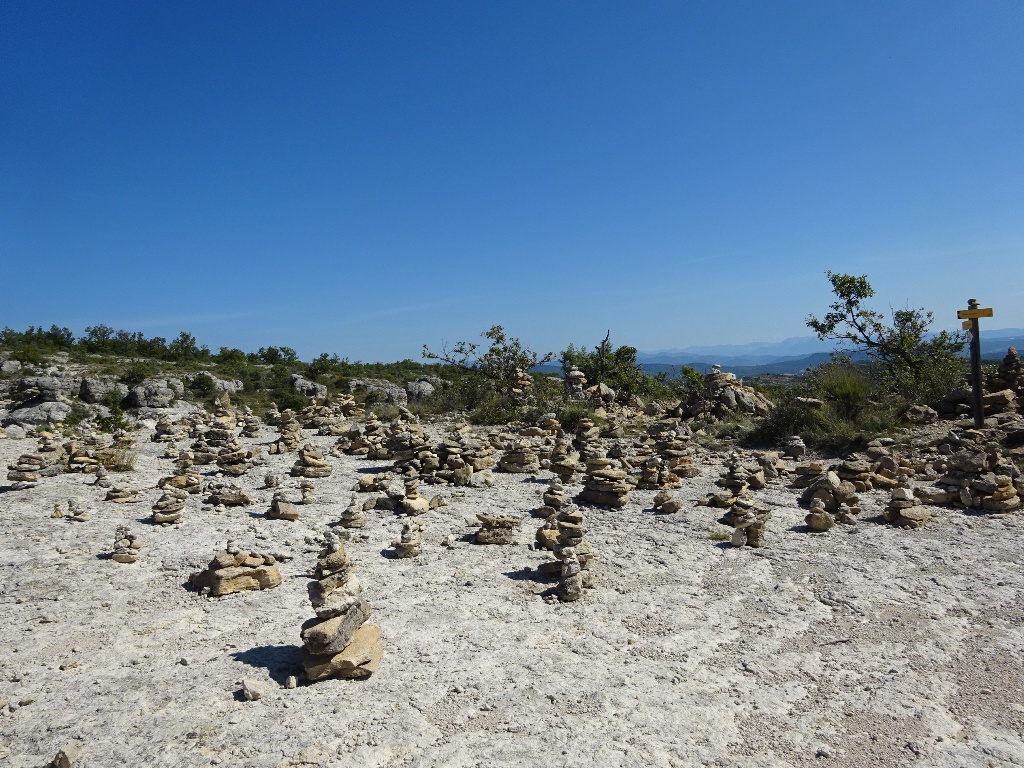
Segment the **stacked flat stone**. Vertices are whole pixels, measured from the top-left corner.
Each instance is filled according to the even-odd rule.
[[[673,514],[681,510],[682,506],[682,502],[676,498],[669,490],[662,490],[654,496],[652,507],[655,509],[667,514]]]
[[[303,439],[302,429],[292,409],[287,409],[281,413],[279,424],[279,439],[271,445],[270,453],[279,454],[294,450],[299,446]]]
[[[632,486],[625,470],[613,468],[613,460],[603,455],[596,455],[586,460],[586,476],[583,489],[578,497],[583,501],[598,506],[606,506],[618,508],[626,505]]]
[[[541,571],[554,571],[559,574],[560,582],[555,591],[560,601],[567,602],[577,601],[582,595],[582,589],[593,587],[593,555],[589,545],[584,538],[586,532],[583,513],[572,504],[563,507],[557,516],[558,542],[554,550],[558,562],[542,565]]]
[[[220,448],[216,461],[217,465],[223,473],[234,477],[238,477],[245,474],[253,467],[252,454],[242,447],[239,441],[232,435]]]
[[[99,466],[99,461],[96,457],[94,448],[87,445],[83,442],[73,441],[69,444],[68,453],[69,455],[68,466],[69,471],[90,474],[94,473],[97,466]]]
[[[322,453],[311,444],[306,443],[299,451],[297,460],[290,470],[290,475],[294,477],[321,478],[331,476],[333,469],[332,465],[326,461]]]
[[[303,646],[300,652],[300,661],[310,683],[331,677],[362,679],[370,676],[379,669],[383,653],[383,643],[379,627],[365,624],[371,612],[371,606],[359,597],[362,588],[346,555],[343,544],[332,532],[325,536],[327,546],[321,551],[315,573],[317,579],[309,585],[310,600],[318,616],[302,624],[301,635]]]
[[[226,507],[247,506],[253,504],[252,500],[241,487],[229,480],[216,478],[210,480],[204,489],[208,494],[207,503],[215,505],[222,505]]]
[[[810,511],[805,517],[805,522],[812,531],[825,532],[834,527],[836,523],[836,519],[826,508],[825,502],[822,498],[816,497],[810,500]]]
[[[783,455],[790,458],[799,459],[805,456],[807,452],[807,446],[803,439],[799,436],[792,436],[785,441],[783,448]]]
[[[488,472],[495,466],[494,449],[489,442],[480,438],[467,424],[455,430],[462,449],[461,457],[473,468],[474,473]]]
[[[276,403],[272,403],[270,408],[264,413],[264,421],[268,426],[279,427],[282,415]]]
[[[73,522],[85,522],[91,519],[94,510],[84,504],[82,500],[77,498],[68,499],[68,510],[67,519]]]
[[[294,521],[298,519],[300,515],[299,509],[293,501],[288,498],[288,492],[282,489],[275,492],[271,501],[270,506],[266,514],[268,518],[281,520]]]
[[[815,499],[819,499],[822,503],[825,510],[833,515],[838,521],[853,525],[861,513],[860,501],[852,482],[840,479],[836,472],[829,470],[818,474],[803,490],[799,499],[800,503],[809,507]]]
[[[105,501],[110,501],[116,503],[138,503],[144,500],[140,490],[127,483],[120,485],[115,485],[109,489],[105,497]]]
[[[536,451],[529,440],[519,439],[514,441],[511,447],[498,461],[498,467],[502,472],[527,474],[540,472],[540,460]]]
[[[746,387],[734,374],[722,371],[717,363],[705,377],[703,387],[693,392],[676,410],[687,418],[724,419],[735,413],[747,413],[759,416],[768,416],[773,406],[770,402],[751,387]]]
[[[169,487],[185,491],[189,494],[197,494],[202,492],[203,481],[202,476],[197,473],[190,470],[187,466],[175,468],[173,475],[163,477],[159,479],[157,484],[158,488],[163,489]]]
[[[582,371],[577,367],[574,364],[565,375],[564,384],[568,398],[574,401],[581,401],[587,398],[585,392],[587,381]]]
[[[700,503],[701,505],[722,508],[731,508],[738,498],[751,491],[763,489],[767,483],[760,465],[754,462],[749,462],[734,451],[729,456],[725,466],[725,470],[715,483],[725,490],[706,496]]]
[[[190,462],[196,465],[206,465],[213,464],[217,458],[217,451],[206,442],[205,433],[194,440],[188,451]]]
[[[943,469],[943,474],[937,481],[937,487],[945,494],[932,493],[930,503],[947,503],[955,506],[999,513],[1014,512],[1022,507],[1021,496],[1024,491],[1024,479],[1016,465],[1002,454],[998,443],[990,442],[980,445],[974,441],[961,441],[962,449],[942,459],[940,465]]]
[[[119,525],[116,530],[111,558],[115,561],[121,563],[135,563],[139,558],[139,551],[141,548],[141,543],[135,535],[131,532],[130,528],[124,525]]]
[[[754,457],[761,470],[764,478],[767,483],[782,479],[788,475],[789,470],[785,462],[777,452],[771,451],[755,452]]]
[[[771,516],[771,508],[749,496],[743,496],[735,500],[728,513],[720,521],[735,528],[729,542],[735,547],[749,546],[757,549],[766,545],[765,531],[767,523]]]
[[[339,518],[338,525],[347,529],[355,529],[364,527],[367,523],[367,517],[364,510],[363,505],[356,496],[352,496],[349,505]]]
[[[22,454],[15,462],[8,465],[7,479],[13,482],[13,490],[21,490],[35,487],[43,476],[43,471],[46,467],[44,456],[34,454]]]
[[[873,464],[865,458],[855,455],[841,462],[835,471],[841,480],[852,482],[857,493],[873,490],[876,477]]]
[[[273,588],[281,583],[281,575],[275,556],[241,549],[233,542],[228,542],[227,548],[217,552],[205,571],[193,573],[188,582],[197,589],[208,590],[210,596],[221,596],[242,591],[255,591]]]
[[[906,529],[914,529],[922,527],[931,520],[931,513],[916,497],[908,482],[905,482],[892,489],[889,501],[883,511],[883,516],[886,521],[898,527]]]
[[[241,436],[248,438],[259,438],[262,425],[259,419],[251,410],[247,405],[243,411],[243,424],[241,432]]]
[[[427,511],[430,507],[430,503],[428,499],[419,493],[419,481],[415,478],[406,478],[404,482],[404,494],[396,505],[398,510],[406,515],[411,516],[419,515]]]
[[[186,440],[188,436],[186,429],[181,425],[175,423],[170,416],[165,414],[158,418],[152,438],[152,442],[164,442],[171,443]]]
[[[641,470],[641,475],[636,487],[646,490],[658,490],[681,487],[681,478],[670,470],[663,459],[659,456],[651,456],[644,461]]]
[[[152,522],[156,524],[167,525],[180,522],[185,505],[189,495],[188,491],[166,486],[162,495],[152,507]]]
[[[460,440],[451,438],[443,441],[437,448],[436,455],[439,466],[434,475],[442,480],[455,486],[468,487],[472,485],[473,467],[463,454],[464,446]]]
[[[515,544],[517,536],[516,531],[520,526],[521,520],[515,516],[498,514],[478,513],[476,516],[482,526],[475,532],[474,541],[478,544],[487,544],[506,545]]]
[[[214,422],[214,424],[204,433],[203,437],[210,449],[218,453],[224,448],[236,443],[234,429],[218,422]]]
[[[799,490],[806,488],[818,479],[821,475],[827,471],[826,465],[822,462],[818,460],[808,460],[796,465],[793,471],[790,487]]]
[[[584,461],[590,458],[599,456],[603,454],[600,443],[600,430],[595,424],[593,420],[586,417],[580,420],[575,436],[574,444]]]
[[[309,505],[316,503],[318,499],[315,494],[315,486],[311,479],[302,479],[299,484],[302,504]]]
[[[572,441],[566,438],[562,438],[556,442],[552,449],[548,469],[552,472],[564,483],[569,483],[573,482],[575,475],[581,471],[580,454],[573,449]]]
[[[226,392],[214,402],[213,425],[221,426],[233,432],[237,425],[237,412],[230,400],[230,395]]]
[[[996,372],[990,374],[986,382],[986,389],[993,391],[1010,390],[1015,394],[1017,399],[1024,398],[1024,364],[1019,358],[1017,350],[1013,347],[1009,347],[1006,355],[1001,362]]]
[[[405,521],[403,527],[400,538],[392,542],[392,546],[395,551],[395,557],[400,558],[409,558],[418,556],[421,551],[421,540],[424,529],[424,524],[418,519],[413,518]]]

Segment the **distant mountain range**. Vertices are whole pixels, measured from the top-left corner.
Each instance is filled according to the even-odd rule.
[[[834,348],[833,344],[809,336],[788,338],[779,342],[758,342],[736,345],[698,346],[648,352],[638,352],[637,358],[643,370],[650,374],[667,373],[671,376],[677,373],[680,366],[685,365],[701,372],[709,372],[713,364],[720,364],[723,369],[743,378],[763,374],[802,374],[806,369],[828,361]],[[1024,328],[986,330],[983,326],[981,348],[984,359],[1001,359],[1010,345],[1024,351]],[[546,372],[562,372],[558,364],[550,364],[537,369]],[[864,359],[864,354],[854,354],[853,359]]]
[[[831,343],[821,341],[814,337],[792,337],[779,342],[758,342],[740,345],[701,346],[651,352],[639,352],[637,358],[644,372],[654,374],[665,372],[673,374],[682,364],[707,373],[716,362],[722,369],[743,377],[765,374],[802,374],[806,369],[828,361],[834,348]],[[982,327],[981,354],[986,359],[1001,359],[1010,345],[1024,350],[1024,329],[1016,328],[987,330]],[[853,359],[865,359],[865,354],[852,354]]]

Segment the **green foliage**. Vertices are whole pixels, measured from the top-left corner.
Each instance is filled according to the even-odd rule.
[[[147,360],[133,359],[126,364],[123,371],[119,377],[119,381],[130,388],[140,385],[145,380],[154,376],[156,372],[156,367],[151,361]]]
[[[218,392],[213,379],[208,373],[199,373],[193,377],[186,385],[191,394],[198,400],[209,402],[216,398]]]
[[[872,391],[872,383],[869,373],[865,368],[855,366],[846,355],[836,354],[830,362],[822,364],[811,370],[807,377],[806,386],[817,397],[824,399],[840,417],[849,420],[855,419],[868,404]]]
[[[590,385],[602,383],[622,394],[659,398],[667,398],[680,395],[690,381],[687,376],[691,371],[701,383],[703,379],[698,372],[683,366],[680,378],[672,381],[667,374],[661,373],[654,375],[646,374],[637,360],[637,349],[630,346],[614,347],[610,341],[610,330],[604,339],[590,351],[584,346],[577,347],[571,343],[561,354],[560,359],[563,373],[567,373],[574,365],[582,372]]]
[[[864,301],[873,296],[874,292],[864,275],[858,277],[826,271],[826,275],[838,300],[830,305],[829,310],[821,320],[812,315],[808,317],[807,324],[822,340],[829,339],[850,345],[853,349],[865,352],[873,364],[872,368],[874,385],[882,393],[917,402],[932,402],[939,399],[962,381],[965,363],[960,355],[965,343],[964,335],[944,331],[929,337],[928,330],[933,321],[933,314],[922,309],[906,308],[892,311],[889,323],[883,314],[865,308]]]

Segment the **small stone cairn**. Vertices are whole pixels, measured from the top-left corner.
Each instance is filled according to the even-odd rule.
[[[765,531],[767,523],[771,516],[771,508],[749,496],[743,496],[736,499],[726,514],[721,520],[724,524],[732,526],[734,530],[729,542],[735,547],[747,546],[757,548],[765,546]]]
[[[140,490],[134,487],[130,483],[126,482],[120,485],[115,485],[109,489],[104,500],[119,504],[126,503],[136,503],[144,501],[143,497]]]
[[[805,522],[811,530],[819,532],[826,532],[834,527],[836,523],[835,517],[827,511],[825,501],[821,498],[816,497],[810,500],[810,511],[805,517]]]
[[[207,503],[217,506],[231,507],[248,506],[253,503],[252,498],[239,486],[232,481],[224,479],[215,478],[208,482],[205,489],[208,494]]]
[[[571,483],[577,473],[581,472],[580,454],[573,449],[571,440],[561,437],[552,448],[548,469],[556,475],[562,483]]]
[[[1017,399],[1024,399],[1024,363],[1020,360],[1016,348],[1009,347],[1006,355],[1001,362],[997,371],[989,376],[985,387],[990,391],[1010,390],[1014,393]]]
[[[883,512],[883,516],[886,521],[898,527],[906,529],[914,529],[922,527],[931,520],[931,512],[915,497],[913,488],[910,486],[909,479],[892,489],[890,498]]]
[[[183,510],[189,497],[189,491],[168,486],[163,489],[163,494],[152,507],[152,520],[153,524],[167,525],[180,523]]]
[[[476,517],[479,521],[481,527],[476,532],[474,538],[475,543],[480,544],[510,545],[516,543],[517,536],[516,531],[520,528],[521,520],[515,516],[509,515],[482,513],[477,513]]]
[[[331,677],[358,679],[367,678],[379,669],[383,653],[383,644],[380,628],[365,623],[371,612],[371,606],[359,597],[362,588],[346,555],[343,543],[331,532],[325,535],[326,547],[321,551],[315,573],[317,579],[309,585],[310,600],[318,616],[303,623],[301,633],[303,647],[300,652],[300,661],[310,683]]]
[[[723,508],[731,508],[739,498],[750,491],[760,490],[766,487],[767,483],[763,470],[758,463],[748,461],[738,453],[734,452],[729,455],[724,471],[716,484],[723,488],[723,491],[709,495],[701,501],[699,505]]]
[[[999,444],[993,441],[982,443],[968,438],[959,440],[961,449],[936,461],[936,466],[944,473],[937,479],[937,488],[927,491],[921,488],[916,489],[918,496],[926,503],[944,503],[959,507],[975,509],[993,513],[1006,513],[1018,511],[1022,507],[1021,496],[1024,491],[1024,479],[1016,465],[1002,454]]]
[[[218,452],[207,442],[205,433],[194,440],[189,449],[189,454],[191,462],[196,465],[207,465],[212,464],[218,459]]]
[[[585,392],[587,381],[582,371],[577,367],[574,364],[566,374],[564,380],[564,385],[568,398],[573,401],[580,401],[585,400],[587,396]]]
[[[278,489],[274,494],[268,510],[266,514],[267,518],[291,521],[299,520],[300,515],[300,511],[294,502],[289,499],[289,491],[285,489]]]
[[[662,512],[666,514],[673,514],[679,512],[682,508],[682,502],[675,497],[669,490],[662,490],[654,496],[652,505],[654,509]]]
[[[84,505],[81,499],[71,497],[68,501],[68,510],[67,519],[72,522],[85,522],[91,519],[94,510]]]
[[[244,449],[236,438],[232,434],[220,449],[216,461],[217,465],[223,473],[234,477],[238,477],[248,472],[252,467],[252,454]]]
[[[525,439],[513,441],[512,447],[498,460],[498,467],[502,472],[528,474],[540,472],[540,460],[536,451],[530,441]]]
[[[801,504],[811,507],[815,499],[819,500],[824,508],[836,521],[848,524],[855,524],[861,512],[860,501],[853,482],[841,479],[835,471],[825,470],[822,465],[814,463],[815,467],[821,466],[824,470],[813,476],[801,473],[799,482],[804,486],[799,499]],[[796,471],[800,474],[801,467],[809,468],[802,464]],[[812,528],[814,524],[807,522]],[[810,477],[810,481],[803,479]]]
[[[165,414],[159,417],[155,426],[155,430],[151,440],[153,442],[162,442],[173,443],[187,439],[187,431],[180,425],[175,423],[170,416]]]
[[[618,508],[625,506],[628,501],[630,492],[633,487],[625,470],[613,468],[614,461],[602,454],[586,459],[586,476],[583,489],[579,495],[580,500],[594,505]]]
[[[135,535],[131,532],[130,528],[124,525],[119,525],[116,530],[111,558],[115,561],[121,563],[135,563],[139,558],[139,551],[141,548],[141,543]]]
[[[233,542],[229,541],[226,548],[217,552],[205,571],[195,572],[189,579],[190,584],[200,590],[209,590],[210,596],[220,596],[242,591],[271,589],[281,584],[281,575],[275,557],[269,554],[262,554],[241,549]]]
[[[556,520],[558,533],[556,546],[553,551],[558,561],[542,564],[540,571],[558,574],[560,581],[555,593],[562,602],[572,602],[582,598],[582,589],[593,587],[593,557],[590,545],[583,539],[586,532],[583,513],[571,503],[559,510]]]
[[[424,529],[424,525],[422,521],[412,517],[404,522],[400,538],[392,542],[392,546],[395,551],[395,557],[400,558],[409,558],[418,556],[421,551],[421,540]]]
[[[580,420],[575,437],[574,443],[584,461],[590,458],[603,455],[600,442],[600,428],[596,426],[593,420],[585,417]]]
[[[352,495],[349,505],[340,517],[338,523],[342,528],[351,529],[355,529],[364,527],[368,521],[362,504],[356,495]]]
[[[295,464],[291,467],[290,475],[294,477],[321,478],[330,476],[333,470],[332,465],[326,461],[322,453],[311,444],[307,443],[299,450],[299,454]]]
[[[187,464],[186,465],[177,467],[172,475],[163,477],[159,479],[157,485],[161,490],[169,487],[185,491],[189,494],[197,494],[202,492],[203,488],[203,481],[202,476],[191,470]]]
[[[279,425],[279,439],[269,447],[269,452],[273,454],[280,454],[295,450],[303,440],[302,428],[298,421],[294,412],[289,408],[281,413]]]
[[[398,510],[409,516],[414,516],[422,514],[430,508],[430,501],[424,496],[419,493],[419,480],[415,478],[406,478],[404,482],[404,495],[398,503]]]

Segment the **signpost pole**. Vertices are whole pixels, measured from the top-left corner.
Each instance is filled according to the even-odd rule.
[[[968,299],[968,309],[958,311],[958,318],[965,320],[963,327],[970,330],[971,335],[970,344],[973,411],[975,427],[981,429],[984,425],[983,399],[979,317],[992,317],[993,313],[991,308],[980,308],[977,299]]]

